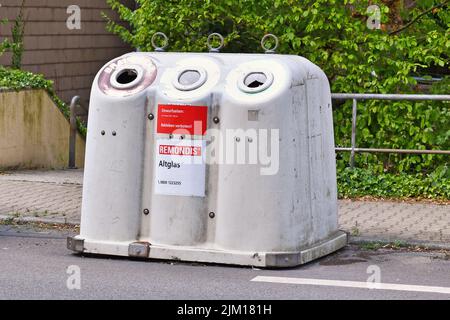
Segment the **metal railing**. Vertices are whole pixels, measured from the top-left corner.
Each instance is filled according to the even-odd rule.
[[[356,148],[356,134],[357,112],[358,100],[391,100],[422,101],[450,101],[450,95],[438,95],[416,94],[354,94],[336,93],[331,95],[333,100],[353,100],[352,111],[352,122],[351,143],[351,147],[337,147],[335,152],[351,152],[350,159],[350,167],[354,167],[355,153],[388,153],[411,154],[437,154],[450,155],[450,150],[432,150],[398,149],[388,149],[366,148]]]
[[[80,103],[80,96],[74,96],[71,101],[70,106],[70,125],[69,148],[69,158],[68,169],[76,169],[76,140],[78,128],[77,127],[77,116],[86,115],[88,111],[88,109]]]
[[[450,155],[450,150],[430,150],[408,149],[396,149],[374,148],[358,148],[356,145],[356,134],[357,112],[358,100],[389,100],[424,101],[450,101],[450,95],[438,95],[416,94],[359,94],[335,93],[331,95],[333,100],[347,100],[351,99],[353,101],[352,110],[352,122],[351,143],[351,147],[335,147],[336,152],[350,152],[350,167],[354,167],[355,153],[387,153],[410,154],[433,154]],[[70,131],[69,154],[69,168],[76,168],[75,162],[76,150],[76,142],[77,126],[76,117],[87,113],[88,109],[80,104],[80,96],[74,96],[71,101],[70,108]],[[77,107],[82,108],[82,113],[77,112]]]

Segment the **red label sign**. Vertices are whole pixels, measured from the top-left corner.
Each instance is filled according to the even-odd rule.
[[[157,133],[166,134],[180,134],[201,135],[205,135],[207,124],[207,113],[208,111],[206,106],[193,106],[171,105],[158,105]]]
[[[159,154],[164,155],[170,155],[191,156],[201,156],[201,149],[203,148],[196,146],[184,146],[164,145],[160,145],[159,148]]]

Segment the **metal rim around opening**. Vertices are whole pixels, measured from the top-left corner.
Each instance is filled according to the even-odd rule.
[[[128,65],[120,67],[111,74],[110,81],[111,86],[117,89],[128,89],[133,87],[140,83],[142,80],[144,75],[144,71],[142,67],[138,65]],[[131,81],[128,83],[119,83],[117,79],[119,76],[126,72],[132,70],[135,74],[136,72],[136,78]]]
[[[206,82],[207,78],[207,72],[202,68],[197,67],[193,68],[186,68],[180,69],[176,72],[176,76],[173,80],[173,86],[177,89],[181,91],[189,91],[197,89],[203,85]],[[184,84],[180,83],[180,78],[181,78],[183,74],[184,74],[188,72],[196,72],[199,74],[199,78],[194,82],[190,84]]]
[[[273,74],[270,71],[266,70],[254,70],[252,71],[246,72],[242,74],[238,81],[238,86],[241,91],[248,93],[258,93],[263,91],[267,89],[272,85],[274,78]],[[246,84],[246,82],[247,78],[251,76],[258,74],[263,74],[265,77],[265,82],[260,85],[256,87],[251,87]]]

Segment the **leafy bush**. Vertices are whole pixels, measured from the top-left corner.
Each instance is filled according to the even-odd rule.
[[[45,79],[43,75],[20,70],[7,68],[0,66],[0,88],[5,88],[13,90],[30,89],[41,89],[52,90],[52,81]]]
[[[0,66],[0,89],[7,89],[19,91],[25,89],[43,89],[47,91],[52,99],[68,120],[70,116],[70,112],[69,108],[56,94],[53,87],[53,81],[45,79],[43,75],[15,69],[7,68]],[[81,121],[77,121],[78,129],[83,136],[86,136],[86,127]]]
[[[419,198],[427,198],[450,199],[450,171],[448,167],[443,165],[430,174],[409,174],[401,173],[399,174],[385,173],[374,175],[372,169],[351,168],[338,169],[338,190],[340,198],[345,197],[354,198],[352,197],[371,196],[389,198],[408,198],[412,197]]]
[[[214,31],[225,35],[225,52],[261,52],[260,39],[266,33],[275,33],[280,39],[279,53],[302,55],[321,67],[329,77],[333,92],[398,93],[413,93],[419,91],[419,86],[413,75],[422,75],[432,71],[447,75],[450,66],[448,57],[450,25],[449,1],[437,0],[416,1],[413,7],[404,10],[402,1],[374,0],[369,3],[378,5],[381,11],[381,30],[371,30],[367,27],[368,17],[367,10],[368,2],[359,0],[308,0],[304,1],[286,0],[196,1],[138,0],[138,9],[127,8],[118,0],[106,0],[129,27],[114,22],[107,17],[109,30],[118,35],[125,41],[144,51],[152,51],[151,38],[156,31],[166,32],[170,39],[170,51],[206,51],[206,37]],[[370,147],[416,149],[450,149],[450,114],[448,102],[393,102],[368,101],[359,103],[357,144],[361,147]],[[398,155],[376,154],[356,157],[358,167],[370,164],[375,172],[410,173],[429,173],[448,161],[448,156],[424,155]],[[351,101],[343,103],[336,102],[334,108],[335,137],[337,146],[350,146],[351,118]],[[444,80],[430,88],[435,93],[449,93],[449,79],[446,75]],[[338,164],[341,169],[347,165],[348,153],[338,157]]]

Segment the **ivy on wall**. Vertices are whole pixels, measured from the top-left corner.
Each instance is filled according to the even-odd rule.
[[[70,111],[69,106],[58,97],[53,86],[53,81],[45,79],[43,75],[16,69],[6,68],[0,65],[0,89],[14,90],[17,91],[27,89],[42,89],[46,90],[51,98],[67,119],[70,117]],[[85,125],[81,121],[77,120],[78,129],[81,134],[86,137],[87,130]]]

